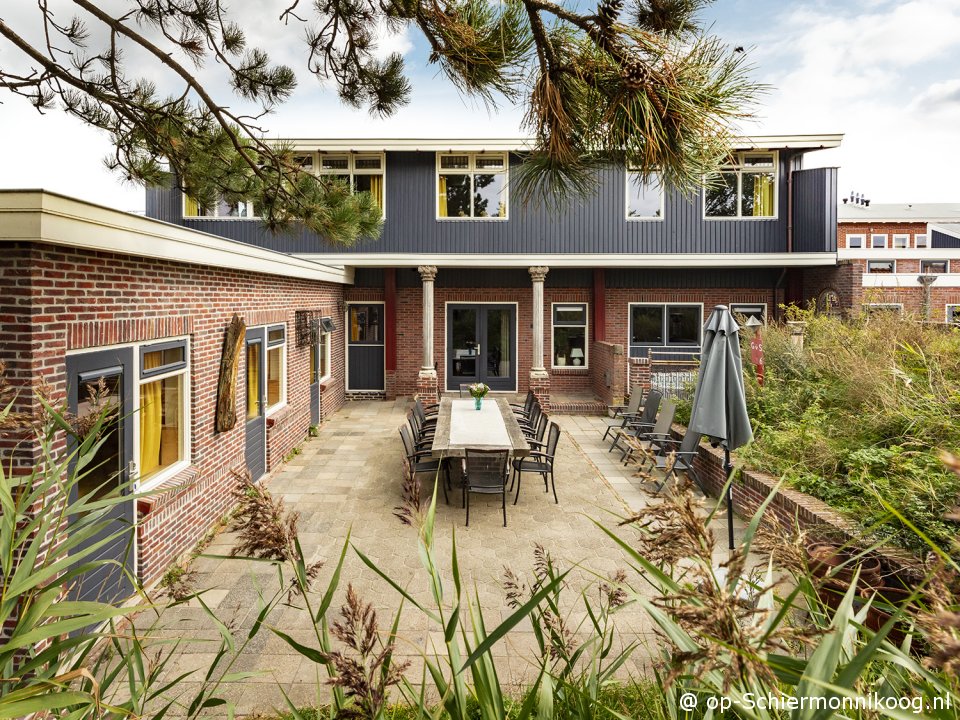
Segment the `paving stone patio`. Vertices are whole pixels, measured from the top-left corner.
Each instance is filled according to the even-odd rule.
[[[458,492],[447,506],[439,497],[436,526],[436,553],[447,581],[445,591],[453,595],[449,564],[454,531],[464,589],[478,595],[488,630],[513,611],[506,606],[500,580],[505,566],[530,578],[535,544],[542,544],[562,568],[572,568],[565,596],[571,607],[568,622],[573,627],[586,617],[576,593],[587,587],[596,599],[598,583],[625,565],[621,551],[593,522],[593,518],[608,524],[651,501],[628,469],[624,469],[600,442],[604,417],[563,416],[554,418],[564,430],[558,450],[557,477],[558,506],[535,475],[526,477],[517,505],[508,505],[508,527],[503,528],[499,497],[478,495],[471,500],[471,525],[466,528]],[[349,402],[267,482],[271,492],[300,514],[300,539],[308,562],[322,560],[326,563],[314,587],[325,588],[348,532],[354,545],[423,604],[431,603],[426,574],[419,562],[416,529],[401,524],[391,511],[401,502],[402,454],[397,428],[405,419],[408,402]],[[249,644],[231,670],[261,673],[225,690],[241,713],[268,712],[283,706],[281,686],[297,704],[309,704],[326,697],[325,670],[304,659],[273,633],[263,629]],[[201,556],[193,563],[195,588],[211,588],[204,597],[209,606],[243,638],[257,615],[259,594],[271,595],[277,587],[276,571],[267,564]],[[201,607],[176,607],[164,615],[165,634],[185,638],[168,676],[208,666],[218,637]],[[339,609],[348,584],[376,608],[382,632],[387,633],[401,597],[350,551],[345,561],[339,591],[330,611]],[[494,648],[500,678],[515,687],[532,680],[535,643],[529,622],[524,621]],[[422,653],[444,648],[441,630],[408,604],[400,622],[398,654],[412,663],[408,678],[420,678]],[[645,645],[624,668],[624,674],[645,673],[654,641],[651,623],[635,604],[617,613],[616,624],[623,643],[639,639]],[[316,647],[313,628],[302,608],[279,607],[268,621],[298,641]],[[204,552],[209,555],[228,555],[235,539],[228,533],[220,533]],[[188,696],[199,686],[182,681],[177,688]],[[643,583],[633,577],[630,582],[639,590]]]

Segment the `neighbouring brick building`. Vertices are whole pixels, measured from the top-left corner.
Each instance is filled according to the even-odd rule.
[[[837,266],[807,273],[805,284],[806,298],[817,300],[822,308],[828,299],[841,309],[854,314],[879,310],[892,310],[935,322],[956,322],[960,317],[960,204],[876,204],[848,199],[838,206]]]

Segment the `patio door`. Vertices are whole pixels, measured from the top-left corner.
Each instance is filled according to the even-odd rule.
[[[461,384],[484,382],[493,390],[514,391],[516,387],[516,305],[479,304],[451,304],[447,306],[446,390],[458,390]]]
[[[245,462],[252,481],[257,481],[266,473],[266,422],[265,418],[266,398],[266,327],[260,327],[246,330],[246,396],[245,447]]]
[[[69,409],[78,418],[99,412],[101,408],[109,408],[109,423],[93,460],[87,464],[78,481],[70,489],[70,503],[84,496],[88,502],[94,502],[120,487],[123,494],[128,494],[133,460],[133,351],[130,347],[68,356],[67,363]],[[104,523],[95,533],[78,544],[77,551],[104,542],[92,555],[85,556],[79,563],[106,560],[111,561],[83,574],[71,590],[71,598],[80,601],[100,601],[109,603],[126,599],[133,593],[133,585],[130,578],[134,571],[135,542],[133,501],[125,501],[110,507]],[[82,519],[75,514],[68,519],[72,526]]]
[[[348,304],[347,312],[347,391],[375,391],[382,392],[385,388],[385,355],[383,313],[384,304],[380,303],[366,303],[362,304]]]

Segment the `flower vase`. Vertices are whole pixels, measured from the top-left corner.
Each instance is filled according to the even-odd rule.
[[[475,410],[480,411],[482,406],[482,397],[475,397],[474,400],[475,406]]]

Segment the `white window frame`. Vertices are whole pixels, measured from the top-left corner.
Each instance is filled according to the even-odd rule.
[[[207,219],[212,219],[232,221],[246,221],[259,219],[259,215],[254,214],[255,207],[253,201],[243,201],[237,204],[246,206],[246,215],[242,216],[220,215],[220,201],[218,200],[213,209],[213,214],[207,214],[187,215],[187,209],[188,195],[184,192],[182,195],[182,218],[196,220]],[[198,202],[198,211],[201,209]]]
[[[508,152],[500,152],[467,151],[463,152],[436,152],[435,164],[434,192],[435,198],[435,220],[444,222],[448,221],[461,222],[466,221],[501,222],[509,220],[510,209],[509,190],[509,176],[510,158]],[[467,175],[471,177],[471,212],[473,212],[473,176],[477,174],[502,174],[504,178],[502,198],[506,209],[504,216],[490,216],[480,217],[471,215],[462,217],[454,216],[439,216],[440,198],[439,181],[441,175]],[[441,157],[468,156],[468,168],[441,168]],[[476,168],[476,161],[478,157],[501,157],[503,161],[503,169]]]
[[[956,303],[947,303],[945,306],[944,322],[948,324],[956,324],[960,323],[960,304]],[[954,318],[951,318],[951,314],[953,314]]]
[[[332,360],[332,337],[333,333],[329,332],[322,332],[318,344],[322,343],[324,346],[324,355],[327,364],[326,373],[323,372],[324,368],[322,366],[318,368],[317,384],[321,384],[331,378],[333,365]]]
[[[892,236],[893,249],[905,249],[910,247],[910,234],[894,233]],[[898,245],[898,241],[902,243],[902,245]]]
[[[348,152],[320,151],[316,153],[296,153],[297,156],[311,156],[313,160],[313,173],[319,176],[332,175],[349,176],[348,183],[353,194],[354,180],[355,175],[381,175],[382,189],[382,200],[381,211],[383,218],[386,218],[386,154],[382,152]],[[323,161],[328,158],[345,158],[347,162],[347,169],[323,169]],[[380,167],[376,169],[356,167],[356,160],[377,158],[380,163]]]
[[[550,320],[551,332],[550,353],[551,351],[551,369],[573,369],[580,370],[589,368],[590,346],[590,306],[588,302],[576,301],[568,302],[551,302],[551,316]],[[581,327],[581,325],[569,324],[562,324],[558,326],[555,323],[556,306],[582,306],[584,310],[584,322],[582,326],[584,329],[584,355],[583,364],[578,366],[573,364],[561,365],[555,365],[556,354],[555,349],[555,327]]]
[[[846,235],[846,247],[849,249],[863,249],[867,247],[867,238],[866,234],[860,233],[855,233]],[[859,238],[860,243],[859,247],[855,247],[851,245],[851,238]]]
[[[889,235],[886,233],[870,233],[870,242],[869,249],[887,249],[889,242]],[[880,238],[883,237],[883,246],[881,247],[876,246],[875,242],[875,238]]]
[[[190,340],[188,336],[158,339],[134,345],[135,383],[134,416],[134,458],[137,468],[137,491],[146,491],[159,486],[165,481],[181,472],[191,464],[191,381]],[[180,426],[180,446],[182,450],[182,458],[173,464],[152,474],[143,481],[140,477],[140,413],[141,387],[146,384],[177,376],[181,375],[180,400],[182,415]],[[184,349],[184,366],[167,372],[143,376],[142,363],[143,353],[180,344]]]
[[[630,214],[631,187],[632,183],[631,176],[640,175],[639,171],[633,168],[628,167],[625,171],[625,205],[624,209],[626,221],[635,222],[663,222],[665,215],[665,190],[662,179],[659,173],[651,173],[647,179],[647,185],[652,184],[656,187],[659,194],[660,201],[659,208],[659,215],[655,216],[634,216]]]
[[[927,233],[914,233],[914,248],[929,248],[929,237]],[[924,238],[921,244],[920,238]]]
[[[897,259],[885,258],[884,259],[872,260],[867,260],[865,271],[868,274],[897,274]],[[870,267],[872,263],[886,263],[888,262],[893,262],[893,268],[891,273],[872,271]]]
[[[942,274],[949,274],[951,269],[951,263],[949,259],[943,258],[924,258],[919,261],[919,274],[926,274],[937,275]],[[924,263],[937,263],[935,262],[944,263],[944,271],[941,273],[936,273],[923,270]]]
[[[736,195],[737,209],[737,216],[715,216],[707,215],[706,186],[700,192],[702,219],[706,221],[771,221],[779,219],[780,181],[780,175],[779,152],[775,150],[764,151],[752,150],[750,151],[740,151],[732,153],[732,162],[724,165],[714,174],[731,173],[736,173],[737,179],[737,191]],[[772,170],[774,177],[774,213],[769,216],[763,216],[743,215],[741,202],[742,192],[742,182],[744,174],[765,174],[771,172],[771,168],[745,166],[744,161],[748,156],[772,156],[773,162]],[[708,176],[703,176],[705,181]]]
[[[627,332],[626,343],[628,358],[633,357],[632,352],[633,347],[652,349],[659,348],[669,349],[678,348],[677,352],[682,352],[684,348],[697,348],[693,352],[699,352],[702,347],[703,339],[704,309],[704,303],[688,302],[628,302],[626,327]],[[666,332],[664,332],[665,344],[633,344],[632,339],[632,308],[635,306],[659,307],[664,309],[664,323],[667,323],[667,308],[674,307],[698,307],[700,311],[699,332],[699,342],[695,345],[666,344]]]
[[[732,313],[736,313],[745,314],[737,310],[740,308],[753,308],[762,307],[763,309],[762,315],[763,325],[765,327],[768,323],[768,319],[767,315],[768,305],[766,302],[758,302],[754,303],[746,302],[740,302],[736,303],[730,303],[729,308]]]
[[[264,417],[270,416],[286,406],[288,399],[288,382],[289,374],[287,366],[288,352],[288,332],[285,324],[275,324],[265,326],[265,345],[264,349],[265,357],[265,382],[269,383],[269,353],[280,347],[280,367],[281,371],[280,396],[278,402],[265,408]],[[270,341],[269,336],[271,330],[283,329],[283,341]]]

